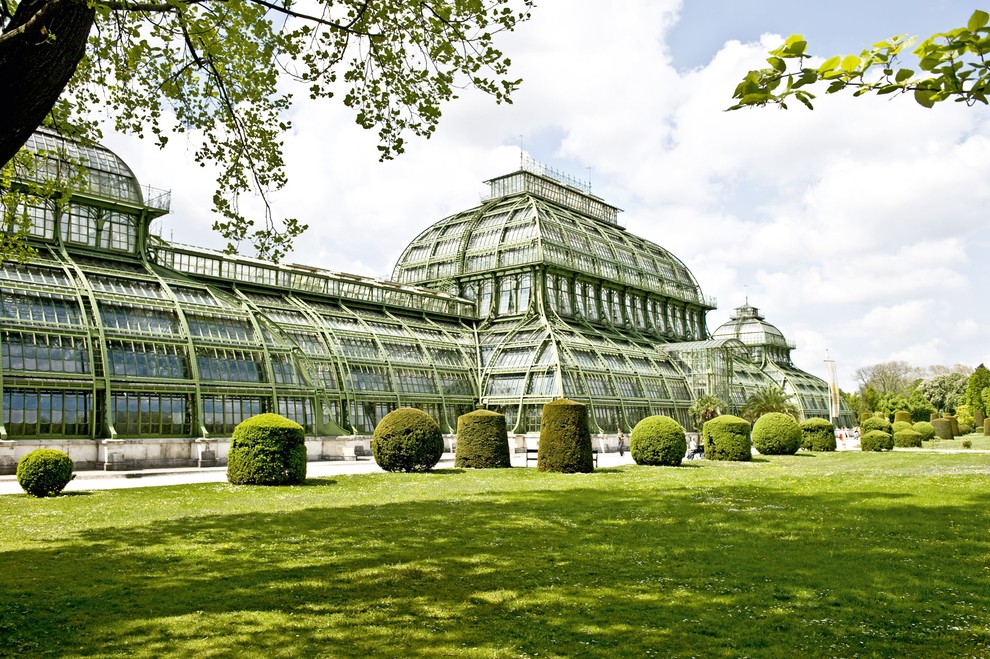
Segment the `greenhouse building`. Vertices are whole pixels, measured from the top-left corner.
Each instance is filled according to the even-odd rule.
[[[244,418],[270,410],[295,420],[306,429],[311,459],[342,459],[366,451],[371,433],[381,416],[402,405],[424,409],[450,435],[459,415],[480,406],[502,412],[518,442],[538,432],[542,404],[563,396],[588,403],[593,431],[603,439],[627,432],[645,415],[666,414],[689,426],[688,409],[701,394],[719,395],[734,410],[756,389],[774,382],[791,394],[805,417],[829,416],[827,383],[792,366],[792,345],[748,303],[711,335],[705,317],[715,306],[683,263],[662,247],[626,232],[618,223],[618,210],[575,183],[532,163],[490,182],[490,195],[481,205],[430,225],[406,247],[389,281],[342,274],[315,267],[277,264],[166,241],[148,232],[151,221],[169,211],[169,193],[141,186],[127,165],[107,148],[78,145],[42,129],[25,146],[35,159],[9,189],[36,252],[25,262],[5,261],[0,269],[0,333],[2,410],[0,471],[11,471],[20,455],[41,445],[67,450],[79,466],[113,469],[153,466],[212,465],[223,460],[232,430]],[[73,179],[72,194],[36,196],[37,180]]]

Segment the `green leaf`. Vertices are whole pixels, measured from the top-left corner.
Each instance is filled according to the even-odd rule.
[[[919,89],[914,91],[915,100],[921,105],[927,108],[932,108],[935,102],[933,98],[935,93],[929,90],[923,89]]]
[[[855,72],[859,67],[861,63],[861,58],[854,55],[847,55],[842,59],[841,66],[842,69],[847,72]]]
[[[986,26],[989,21],[990,23],[990,14],[980,10],[976,10],[969,19],[968,24],[968,29],[971,31],[975,31]]]
[[[838,56],[834,56],[824,61],[820,66],[818,70],[820,74],[828,72],[833,70],[840,65],[841,58]]]
[[[784,61],[780,58],[776,57],[771,57],[767,59],[767,60],[773,68],[775,70],[782,73],[786,70],[786,65]]]
[[[897,73],[894,80],[898,83],[902,83],[910,78],[914,75],[914,71],[910,69],[900,69]]]

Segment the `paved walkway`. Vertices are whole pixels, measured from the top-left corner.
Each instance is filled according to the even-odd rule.
[[[226,482],[226,467],[206,468],[181,468],[151,469],[129,471],[77,471],[75,478],[66,486],[65,491],[80,491],[159,486],[197,483]],[[307,477],[330,476],[344,474],[383,473],[372,458],[364,458],[354,461],[316,461],[307,463]],[[599,456],[599,468],[634,463],[627,450],[621,457],[618,453],[606,453]],[[0,494],[20,494],[24,491],[17,482],[15,475],[0,475]],[[454,467],[454,453],[444,453],[436,469],[449,469]],[[525,467],[525,453],[511,455],[512,467]],[[531,462],[530,466],[535,468],[535,463]]]

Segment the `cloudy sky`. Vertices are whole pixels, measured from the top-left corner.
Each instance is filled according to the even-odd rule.
[[[374,276],[388,276],[403,247],[430,223],[477,204],[486,179],[515,170],[521,152],[593,183],[593,192],[623,210],[619,223],[679,255],[719,306],[707,319],[712,331],[747,297],[799,347],[794,356],[798,366],[823,377],[826,349],[838,363],[842,388],[855,389],[853,371],[862,366],[898,358],[918,365],[990,362],[990,230],[990,110],[946,104],[927,111],[908,97],[820,97],[814,109],[724,111],[737,81],[790,33],[804,33],[814,54],[857,53],[871,43],[895,34],[927,34],[964,24],[977,2],[937,0],[797,2],[790,0],[540,0],[531,20],[502,42],[524,84],[512,105],[499,106],[479,94],[468,94],[446,108],[440,129],[430,141],[413,141],[396,162],[377,162],[375,135],[357,128],[349,111],[333,101],[295,106],[292,133],[286,140],[289,185],[275,197],[275,214],[307,221],[312,227],[287,261]],[[172,214],[163,219],[160,233],[181,243],[221,246],[209,233],[212,180],[192,165],[192,146],[172,142],[164,153],[132,137],[110,135],[105,142],[127,160],[143,183],[173,190]]]

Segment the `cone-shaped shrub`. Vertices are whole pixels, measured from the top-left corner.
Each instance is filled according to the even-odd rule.
[[[894,423],[902,422],[912,423],[911,413],[909,411],[901,410],[895,412],[894,419]]]
[[[861,435],[861,451],[871,451],[875,452],[892,450],[894,443],[893,437],[888,433],[878,430],[872,430]]]
[[[827,420],[820,418],[810,418],[800,424],[802,432],[802,448],[811,451],[835,451],[837,446],[834,425]]]
[[[773,412],[762,415],[754,424],[752,430],[752,444],[762,455],[793,455],[800,448],[803,438],[800,425],[794,418],[787,414]]]
[[[457,439],[455,453],[455,466],[461,468],[506,468],[511,467],[505,415],[492,411],[480,409],[460,416],[457,421]]]
[[[381,419],[374,431],[371,447],[375,461],[383,470],[391,472],[425,472],[433,468],[439,461],[442,455],[444,446],[442,434],[438,425],[427,413],[415,408],[400,408],[391,412]]]
[[[888,434],[892,434],[892,425],[886,418],[876,417],[872,417],[860,424],[861,433],[866,433],[875,430],[879,430]]]
[[[912,429],[897,431],[893,435],[894,446],[905,448],[922,446],[922,435]]]
[[[981,410],[976,410],[974,414],[974,420],[973,424],[974,428],[978,431],[983,428],[984,422],[986,418],[984,414]]]
[[[227,480],[233,484],[278,485],[298,484],[305,481],[307,465],[304,428],[300,425],[278,414],[265,413],[248,418],[235,427],[232,436],[227,468]]]
[[[990,436],[990,418],[984,419],[983,430],[985,436]]]
[[[953,437],[960,436],[958,420],[954,415],[947,414],[943,414],[943,419],[949,420]]]
[[[18,461],[16,476],[19,485],[28,493],[36,497],[57,496],[73,478],[73,462],[67,454],[58,450],[42,448],[29,452]]]
[[[936,437],[940,439],[952,439],[953,437],[951,422],[947,419],[935,419],[930,423],[933,427]]]
[[[630,436],[630,452],[633,459],[637,464],[644,465],[669,466],[679,466],[687,451],[687,444],[685,430],[677,421],[669,417],[657,415],[644,418],[635,426]]]
[[[935,436],[935,430],[931,423],[927,422],[919,422],[913,425],[913,430],[921,435],[922,441],[931,441]]]
[[[750,424],[744,419],[731,415],[721,415],[705,423],[702,430],[704,444],[705,458],[711,460],[748,461],[752,460],[750,432]]]
[[[861,424],[867,420],[867,419],[874,418],[872,413],[864,412],[860,414],[860,424]]]
[[[542,416],[538,455],[537,470],[542,471],[572,473],[589,473],[594,470],[591,439],[588,424],[587,408],[584,404],[566,399],[560,399],[544,405]]]
[[[895,421],[892,425],[892,432],[895,433],[905,430],[913,430],[913,423],[904,421]]]

